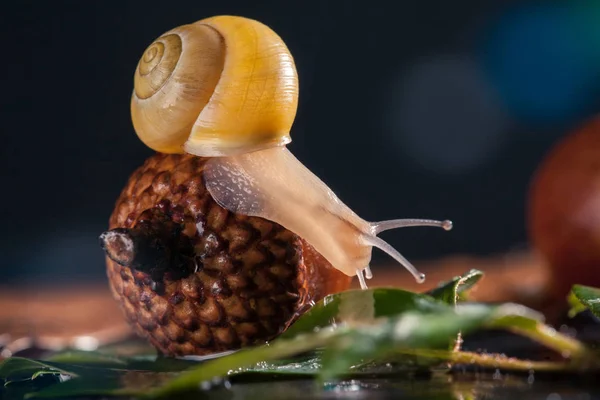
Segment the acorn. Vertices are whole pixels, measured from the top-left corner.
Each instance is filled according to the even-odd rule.
[[[270,340],[285,330],[302,312],[327,294],[345,290],[350,286],[351,278],[335,269],[303,239],[277,224],[258,217],[251,217],[232,213],[215,203],[202,181],[202,172],[207,160],[195,156],[157,153],[133,173],[121,194],[110,218],[110,230],[101,235],[102,246],[107,254],[107,272],[111,289],[136,333],[147,339],[166,356],[203,355],[230,350]]]
[[[597,116],[567,135],[554,145],[539,166],[531,181],[528,203],[528,228],[530,240],[533,247],[542,257],[549,270],[548,296],[562,303],[574,284],[580,284],[600,287],[600,116]]]
[[[348,289],[353,276],[357,276],[363,288],[372,274],[369,266],[373,246],[385,251],[411,272],[419,283],[426,278],[395,249],[376,235],[386,230],[410,226],[433,226],[451,229],[451,221],[404,219],[368,223],[357,215],[287,149],[298,102],[298,78],[293,59],[282,39],[266,25],[252,19],[230,16],[217,16],[172,29],[159,37],[144,52],[135,71],[131,108],[133,127],[141,141],[157,152],[130,177],[111,216],[109,230],[101,235],[101,244],[107,255],[107,268],[111,289],[135,331],[167,355],[201,355],[230,350],[270,340],[282,332],[312,304],[329,294]]]

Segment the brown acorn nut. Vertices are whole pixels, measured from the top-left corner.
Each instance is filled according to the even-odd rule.
[[[202,177],[206,159],[189,155],[169,155],[157,153],[133,173],[118,199],[110,220],[110,231],[102,235],[102,244],[107,254],[107,273],[114,298],[118,301],[127,319],[137,334],[147,339],[162,353],[170,356],[203,355],[230,350],[270,340],[282,332],[308,307],[328,294],[348,289],[352,278],[335,269],[304,240],[277,224],[258,217],[249,217],[232,213],[216,204],[206,189]]]
[[[563,303],[573,284],[600,286],[600,115],[568,135],[554,146],[540,165],[532,181],[528,201],[528,224],[530,240],[534,248],[539,251],[550,269],[550,282],[547,295]]]

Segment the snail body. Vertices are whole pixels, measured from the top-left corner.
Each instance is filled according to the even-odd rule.
[[[292,56],[282,39],[268,27],[255,20],[233,16],[217,16],[179,27],[164,34],[146,49],[136,69],[131,107],[134,130],[144,143],[158,152],[191,154],[209,158],[202,176],[212,197],[223,208],[238,214],[260,217],[277,223],[304,239],[337,269],[350,277],[358,275],[362,288],[366,287],[363,274],[371,276],[369,266],[373,246],[380,248],[406,267],[421,283],[425,278],[395,249],[376,235],[384,230],[409,226],[437,226],[449,230],[453,224],[449,221],[406,219],[377,222],[366,222],[344,204],[326,185],[300,162],[286,147],[291,141],[290,131],[295,117],[299,92],[298,77]]]

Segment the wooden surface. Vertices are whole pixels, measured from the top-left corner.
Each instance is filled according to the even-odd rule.
[[[486,273],[484,277],[471,293],[473,300],[488,302],[515,301],[525,302],[530,304],[539,300],[549,278],[547,270],[539,258],[528,252],[522,252],[485,258],[466,256],[454,256],[430,262],[414,263],[418,269],[426,274],[426,282],[419,285],[401,265],[396,264],[388,268],[372,267],[374,277],[371,281],[367,281],[368,287],[393,286],[416,292],[422,292],[436,287],[439,283],[465,273],[472,269],[477,269]],[[359,288],[358,282],[354,281],[354,287]]]
[[[33,340],[38,347],[56,350],[68,347],[87,349],[92,349],[103,343],[108,343],[126,338],[130,333],[117,305],[113,300],[106,284],[72,287],[0,287],[0,348],[5,347],[1,355],[6,356],[32,345]]]
[[[131,334],[116,303],[111,297],[106,281],[95,285],[60,287],[0,287],[0,348],[4,348],[0,354],[5,357],[31,345],[33,340],[40,347],[55,350],[67,347],[92,349],[96,346],[122,340]],[[474,300],[490,302],[514,301],[539,309],[542,305],[543,292],[548,276],[542,263],[534,256],[528,253],[523,253],[486,258],[455,256],[431,262],[414,262],[418,268],[428,275],[425,284],[417,284],[409,273],[400,265],[386,266],[373,266],[373,279],[367,282],[370,287],[392,286],[420,292],[430,289],[442,282],[475,268],[487,273],[471,294]],[[352,287],[359,288],[358,283],[355,279]]]

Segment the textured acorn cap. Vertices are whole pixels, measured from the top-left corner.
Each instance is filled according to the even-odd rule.
[[[109,229],[143,230],[153,232],[162,228],[169,232],[175,227],[181,230],[172,253],[181,256],[173,271],[167,270],[158,286],[154,281],[152,264],[137,269],[124,266],[107,257],[107,273],[111,290],[135,332],[148,340],[165,355],[203,355],[230,350],[270,340],[282,332],[311,304],[328,294],[348,289],[351,279],[335,269],[301,238],[277,224],[264,219],[233,214],[217,205],[206,190],[201,176],[206,159],[188,155],[168,155],[157,153],[133,173],[117,201],[109,223]]]

